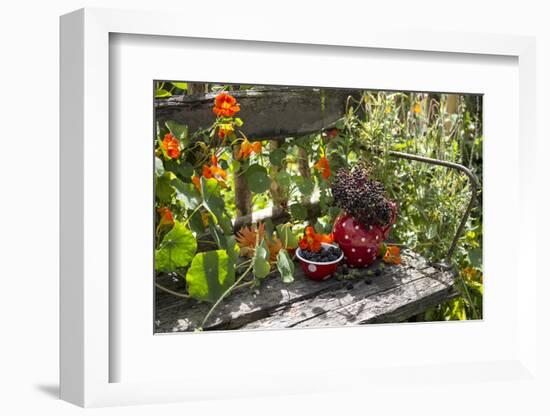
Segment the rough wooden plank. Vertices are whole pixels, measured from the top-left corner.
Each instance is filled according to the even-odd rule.
[[[324,315],[333,310],[337,310],[347,305],[353,304],[367,297],[402,285],[417,279],[423,278],[425,275],[416,270],[408,268],[399,268],[380,276],[356,279],[353,283],[353,289],[348,289],[345,284],[340,288],[322,293],[312,298],[282,306],[276,309],[266,318],[252,322],[244,326],[243,329],[264,329],[287,328],[301,325],[310,319]]]
[[[388,323],[402,322],[417,315],[422,314],[421,321],[422,323],[424,321],[423,316],[427,309],[455,298],[461,294],[453,288],[455,287],[446,287],[446,290],[434,290],[429,293],[426,293],[423,297],[402,305],[392,310],[387,311],[387,312],[371,318],[361,324]]]
[[[447,299],[453,291],[453,275],[449,272],[436,272],[435,274],[422,277],[384,291],[380,291],[357,302],[332,310],[308,320],[299,323],[296,327],[310,327],[339,326],[351,324],[358,324],[392,322],[399,322]]]
[[[270,315],[274,310],[296,302],[321,296],[326,292],[328,298],[342,292],[343,283],[333,279],[322,282],[314,282],[303,276],[301,269],[297,264],[294,283],[285,284],[276,276],[266,279],[261,286],[259,293],[244,289],[234,293],[216,310],[207,324],[206,329],[228,329],[241,327]],[[156,317],[156,332],[163,332],[186,331],[192,330],[198,326],[209,309],[210,305],[192,300],[181,300],[177,298],[159,294],[157,298]],[[406,265],[407,259],[413,261],[416,257],[406,257],[405,265],[387,267],[384,274],[373,279],[373,287],[366,292],[369,293],[378,290],[385,290],[398,284],[401,279],[414,278],[414,274],[407,277],[405,271],[418,272]],[[362,269],[365,278],[369,269]]]
[[[278,278],[269,278],[264,281],[258,294],[249,289],[242,289],[236,292],[218,307],[209,320],[205,328],[225,328],[241,326],[251,321],[261,318],[270,312],[272,308],[319,294],[336,287],[341,286],[341,282],[330,280],[322,282],[314,282],[304,277],[301,270],[297,268],[295,280],[292,284],[285,284]],[[209,304],[201,303],[191,300],[184,300],[165,307],[160,305],[157,307],[156,332],[190,331],[196,328],[200,323],[210,308]]]
[[[279,87],[262,90],[231,91],[240,104],[241,110],[237,115],[246,122],[241,129],[250,140],[263,139],[275,139],[314,133],[331,126],[344,115],[347,101],[350,95],[357,96],[357,90],[304,88],[283,88]],[[214,99],[217,93],[199,95],[177,96],[166,99],[155,99],[155,108],[156,120],[162,125],[166,120],[172,120],[189,126],[189,131],[193,133],[200,129],[208,128],[212,123],[215,117],[212,111]]]

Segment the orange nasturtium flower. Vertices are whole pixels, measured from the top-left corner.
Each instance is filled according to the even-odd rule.
[[[396,246],[387,246],[386,253],[384,254],[383,261],[390,264],[399,264],[401,263],[400,252],[400,248]]]
[[[253,143],[251,143],[245,138],[240,147],[238,151],[236,156],[237,160],[246,159],[250,156],[253,151],[256,155],[257,154],[261,153],[262,147],[262,146],[261,142],[257,141]]]
[[[312,226],[306,227],[304,237],[300,240],[299,245],[302,250],[307,250],[315,252],[321,251],[322,243],[327,243],[331,244],[334,240],[333,234],[317,234]]]
[[[172,159],[177,159],[180,155],[180,145],[179,140],[170,133],[167,133],[164,138],[162,142],[162,148],[167,156]]]
[[[235,98],[228,93],[222,92],[216,96],[213,111],[217,116],[228,117],[233,117],[239,110],[240,112],[240,107]]]
[[[211,159],[212,164],[210,166],[206,165],[203,166],[202,176],[203,176],[207,179],[214,178],[223,186],[225,185],[225,181],[227,178],[227,174],[222,168],[218,166],[218,162],[217,158],[214,154]]]
[[[174,218],[172,213],[170,209],[166,207],[161,207],[157,209],[160,216],[159,227],[162,226],[173,226],[174,224]]]
[[[319,170],[323,178],[326,180],[331,176],[331,171],[330,166],[328,160],[326,156],[322,156],[319,160],[314,166],[315,168]]]
[[[413,112],[416,114],[420,114],[422,112],[422,108],[420,104],[421,103],[416,103],[413,108]]]

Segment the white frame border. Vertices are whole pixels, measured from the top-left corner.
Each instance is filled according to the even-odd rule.
[[[384,31],[364,28],[359,36],[341,34],[337,40],[326,31],[278,30],[277,26],[265,25],[246,36],[233,33],[231,27],[188,22],[184,25],[165,25],[160,12],[130,11],[99,9],[82,9],[61,17],[61,97],[60,242],[61,246],[60,363],[60,398],[81,406],[98,406],[179,401],[206,398],[210,396],[190,396],[182,383],[109,383],[109,121],[109,33],[116,33],[309,44],[512,56],[518,58],[520,90],[519,98],[521,146],[518,150],[522,167],[520,181],[522,228],[521,242],[536,242],[533,212],[526,209],[535,205],[535,184],[530,178],[536,177],[536,112],[533,108],[536,98],[535,38],[529,37],[467,33],[448,33],[417,30],[413,32],[388,24]],[[536,282],[539,277],[533,253],[524,253],[529,255],[523,275],[524,284],[518,290],[521,341],[519,346],[520,358],[505,365],[520,376],[534,377],[536,373]],[[311,387],[296,393],[306,393],[315,387]],[[243,397],[255,393],[249,390]],[[254,392],[262,394],[258,387]]]

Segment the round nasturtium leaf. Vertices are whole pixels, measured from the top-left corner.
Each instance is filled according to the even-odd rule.
[[[196,254],[186,275],[189,295],[198,300],[208,301],[213,303],[220,298],[223,294],[234,282],[234,273],[228,273],[228,264],[229,258],[226,250],[215,250]]]
[[[178,268],[187,266],[190,262],[197,248],[197,243],[195,238],[189,229],[179,222],[175,221],[173,228],[166,234],[155,253],[155,267],[157,271],[173,272]]]
[[[258,164],[253,164],[246,170],[245,175],[248,184],[252,192],[257,193],[262,193],[266,191],[270,188],[271,183],[271,179],[268,174],[266,168]]]

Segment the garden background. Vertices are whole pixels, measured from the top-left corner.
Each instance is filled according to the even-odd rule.
[[[241,221],[245,216],[265,211],[270,215],[262,224],[267,231],[266,247],[271,253],[271,262],[278,262],[279,240],[270,241],[275,221],[290,220],[295,233],[301,234],[305,225],[313,225],[317,233],[329,234],[340,209],[334,206],[330,189],[336,171],[352,167],[363,161],[373,168],[373,177],[385,185],[390,199],[398,203],[398,220],[392,232],[391,243],[412,249],[435,263],[445,258],[471,197],[472,190],[465,175],[446,167],[418,163],[393,157],[390,152],[397,151],[463,165],[473,172],[481,185],[483,172],[482,95],[348,90],[183,82],[179,81],[156,81],[155,86],[157,121],[156,153],[157,259],[157,288],[179,296],[159,283],[168,279],[179,280],[193,298],[215,302],[221,297],[222,290],[198,294],[210,286],[196,256],[189,272],[184,269],[191,257],[182,254],[180,262],[171,260],[174,237],[184,239],[183,231],[189,229],[195,234],[201,252],[217,246],[232,255],[225,241],[235,230],[241,250],[255,251],[256,237],[255,228],[242,228]],[[457,247],[449,260],[457,273],[456,286],[460,293],[459,297],[430,309],[419,320],[461,320],[482,318],[483,279],[482,266],[482,186],[475,191],[477,203],[459,236]],[[246,137],[247,116],[254,119],[256,131],[265,132],[266,137]],[[295,112],[276,114],[282,101],[291,107],[295,96],[300,96]],[[314,129],[310,106],[323,121],[322,128]],[[292,124],[309,133],[292,137]],[[175,217],[178,230],[168,233]],[[260,280],[247,282],[257,288]],[[222,189],[213,193],[208,189],[218,187]],[[205,241],[205,229],[212,242]],[[229,218],[238,220],[232,227]],[[280,136],[270,140],[269,133]],[[178,111],[178,103],[187,103]],[[178,123],[169,118],[176,114]],[[220,260],[219,271],[226,260]],[[292,231],[285,231],[285,240]],[[290,282],[292,276],[282,277]],[[254,274],[257,261],[254,255]]]

